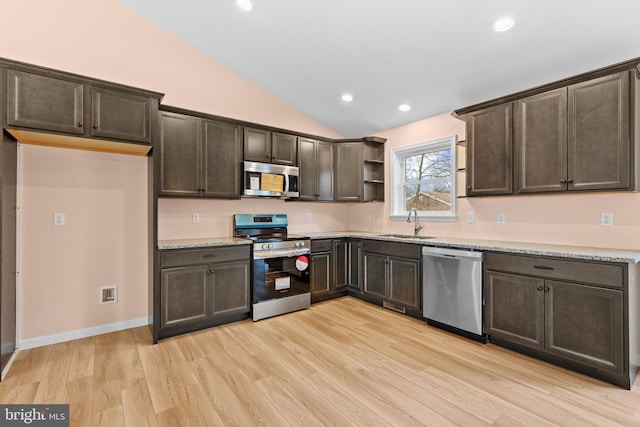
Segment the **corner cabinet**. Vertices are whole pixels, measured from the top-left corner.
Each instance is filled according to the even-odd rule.
[[[160,276],[157,303],[154,309],[154,329],[158,332],[154,336],[154,341],[174,335],[242,319],[249,317],[250,307],[250,261],[251,257],[249,245],[190,249],[160,250]]]
[[[640,63],[637,59],[594,71],[480,104],[455,111],[454,115],[466,121],[467,141],[467,196],[482,196],[590,191],[627,191],[637,189],[639,178],[636,169],[636,156],[640,143],[640,135],[637,112],[640,108],[639,67]]]
[[[336,172],[335,187],[335,202],[368,202],[375,201],[384,202],[384,145],[385,139],[376,137],[366,137],[361,139],[351,140],[340,140],[335,143],[335,168]]]
[[[156,156],[159,162],[157,179],[159,188],[158,192],[159,196],[203,197],[212,198],[240,198],[241,192],[242,157],[242,127],[232,123],[208,119],[204,116],[198,116],[170,111],[160,111],[160,133]]]
[[[485,289],[487,334],[492,342],[524,352],[623,387],[630,388],[637,373],[637,362],[633,361],[637,339],[637,326],[629,323],[626,319],[635,318],[637,309],[628,285],[628,264],[577,261],[552,258],[493,253],[488,253],[486,257]]]
[[[7,128],[20,142],[65,147],[145,155],[151,147],[151,128],[154,121],[161,95],[128,87],[47,70],[35,72],[27,68],[21,69],[7,69]],[[102,143],[98,141],[113,141],[114,144]],[[63,138],[63,134],[72,138]]]
[[[363,297],[371,302],[377,303],[400,312],[410,314],[417,317],[421,316],[421,245],[363,240]]]

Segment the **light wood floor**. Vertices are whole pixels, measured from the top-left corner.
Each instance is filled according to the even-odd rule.
[[[490,345],[483,345],[428,326],[424,322],[348,297],[313,305],[310,309],[253,323],[248,320],[162,341],[154,347],[148,326],[20,352],[0,389],[1,403],[70,403],[71,426],[264,426],[364,425],[368,426],[453,425],[537,426],[640,425],[640,381],[629,391]]]

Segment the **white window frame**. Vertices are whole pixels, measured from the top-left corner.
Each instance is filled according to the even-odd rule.
[[[406,221],[409,213],[406,209],[403,187],[405,173],[404,169],[405,165],[405,158],[427,152],[451,149],[451,192],[451,212],[445,213],[418,211],[418,218],[423,220],[434,221],[454,221],[457,219],[456,206],[456,164],[457,166],[456,151],[457,135],[454,135],[438,139],[402,147],[391,150],[390,187],[390,219]]]

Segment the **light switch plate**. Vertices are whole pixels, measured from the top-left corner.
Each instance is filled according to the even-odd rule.
[[[497,213],[496,218],[497,223],[499,224],[503,224],[506,222],[505,218],[505,214],[503,213]]]
[[[474,223],[474,212],[467,212],[467,223],[472,224]]]
[[[192,213],[192,223],[199,223],[200,221],[200,214],[198,213]]]

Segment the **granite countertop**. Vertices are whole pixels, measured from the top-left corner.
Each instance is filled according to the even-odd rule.
[[[205,247],[225,246],[236,245],[251,245],[253,242],[247,239],[230,237],[211,237],[209,238],[186,239],[160,240],[158,243],[158,249],[162,250],[171,249],[181,249]]]
[[[309,237],[313,240],[339,238],[363,238],[375,240],[419,244],[425,246],[459,248],[475,250],[490,250],[511,253],[557,257],[573,259],[612,262],[635,263],[640,262],[640,251],[576,246],[487,240],[458,238],[442,238],[438,237],[430,238],[406,236],[397,234],[347,231],[334,231],[332,232],[302,233],[295,233]],[[158,241],[158,249],[162,250],[235,245],[251,245],[251,241],[246,239],[229,237],[213,237],[209,238],[166,240]]]
[[[548,256],[575,259],[611,262],[636,263],[640,262],[640,250],[636,251],[610,248],[603,248],[517,242],[456,238],[442,238],[438,237],[430,238],[419,237],[415,238],[411,236],[393,237],[398,235],[379,233],[344,231],[345,232],[332,232],[308,233],[307,235],[312,239],[345,238],[343,237],[363,238],[386,241],[413,243],[425,246],[460,248],[476,250],[490,250],[521,254]]]

